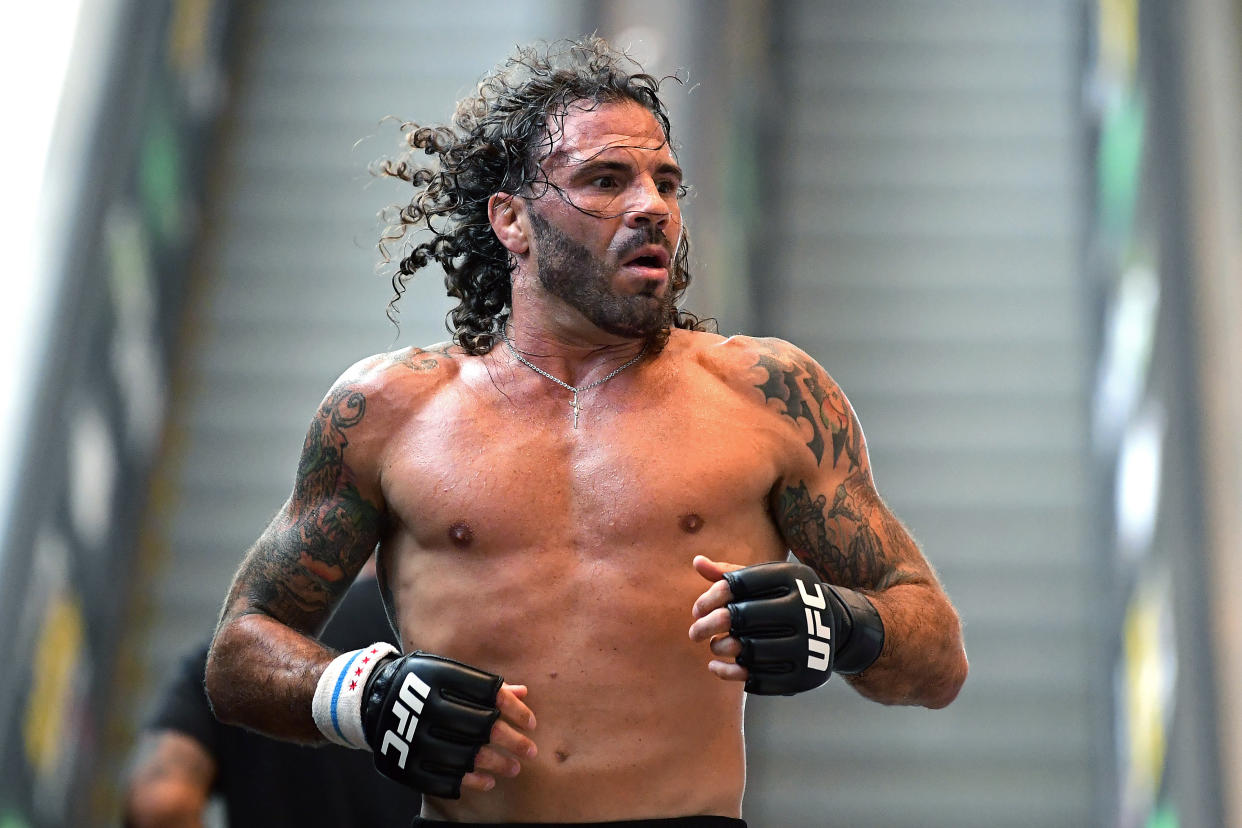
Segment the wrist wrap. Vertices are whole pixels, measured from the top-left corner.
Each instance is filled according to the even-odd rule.
[[[397,649],[388,643],[378,642],[369,647],[344,653],[333,660],[318,681],[312,705],[313,718],[320,732],[330,741],[349,748],[369,749],[362,723],[363,701],[366,687],[371,674],[384,658],[397,654]]]
[[[839,604],[844,630],[841,634],[833,668],[834,672],[845,675],[860,674],[877,659],[882,651],[884,640],[884,629],[882,621],[873,603],[865,595],[849,589],[825,584],[827,591]]]
[[[728,604],[731,620],[730,634],[742,643],[737,663],[749,671],[745,691],[762,695],[791,695],[818,687],[827,681],[833,671],[849,674],[860,673],[878,658],[883,646],[883,623],[876,609],[865,596],[852,590],[821,583],[813,570],[803,564],[790,561],[756,565],[724,573],[734,599]]]

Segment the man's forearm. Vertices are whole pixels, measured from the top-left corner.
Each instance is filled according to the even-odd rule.
[[[863,674],[845,677],[862,695],[877,702],[894,705],[919,705],[931,708],[943,708],[954,700],[966,678],[968,667],[963,644],[959,618],[942,591],[935,586],[923,584],[902,584],[868,596],[881,615],[886,633],[883,653]]]
[[[312,704],[317,681],[336,653],[318,642],[261,613],[245,613],[222,622],[213,641],[206,668],[206,689],[216,716],[223,722],[247,727],[277,738],[307,743],[321,743],[325,740],[313,721]]]

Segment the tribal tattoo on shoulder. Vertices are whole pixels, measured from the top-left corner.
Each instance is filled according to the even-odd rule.
[[[308,430],[292,496],[280,518],[272,524],[251,553],[247,565],[252,600],[291,623],[311,625],[347,589],[346,568],[356,569],[373,552],[381,531],[382,511],[362,495],[344,459],[349,442],[348,431],[363,421],[367,400],[362,392],[347,386],[335,389],[321,406]]]
[[[844,455],[851,468],[862,468],[861,432],[845,399],[834,383],[827,386],[821,379],[822,373],[809,358],[794,358],[771,349],[761,355],[756,366],[767,372],[767,379],[756,386],[768,400],[778,400],[783,404],[785,416],[797,424],[808,423],[813,437],[806,444],[814,455],[817,463],[822,465],[826,448],[831,445],[831,459],[834,469]]]

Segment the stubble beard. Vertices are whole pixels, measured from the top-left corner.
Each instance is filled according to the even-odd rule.
[[[618,295],[611,286],[611,277],[615,267],[566,234],[533,209],[528,211],[538,252],[536,276],[544,290],[567,303],[600,329],[615,335],[650,340],[668,329],[672,318],[673,306],[671,292],[666,289],[662,297],[653,292],[629,296]],[[625,247],[635,249],[646,244],[664,244],[664,239],[659,230],[652,227],[650,231],[638,233]]]

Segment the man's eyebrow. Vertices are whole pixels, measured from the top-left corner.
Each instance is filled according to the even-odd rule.
[[[628,173],[632,171],[634,165],[627,161],[598,158],[594,158],[583,162],[577,169],[574,174],[578,176],[603,172],[611,172]],[[670,176],[681,180],[684,176],[682,169],[677,164],[669,162],[663,162],[656,167],[655,174],[661,176]]]
[[[575,172],[581,174],[604,172],[608,171],[615,172],[629,172],[632,168],[632,164],[626,161],[597,158],[592,158],[586,160],[580,164]]]
[[[675,177],[680,180],[685,177],[682,169],[678,164],[667,162],[658,166],[656,172],[660,175],[667,175]]]

